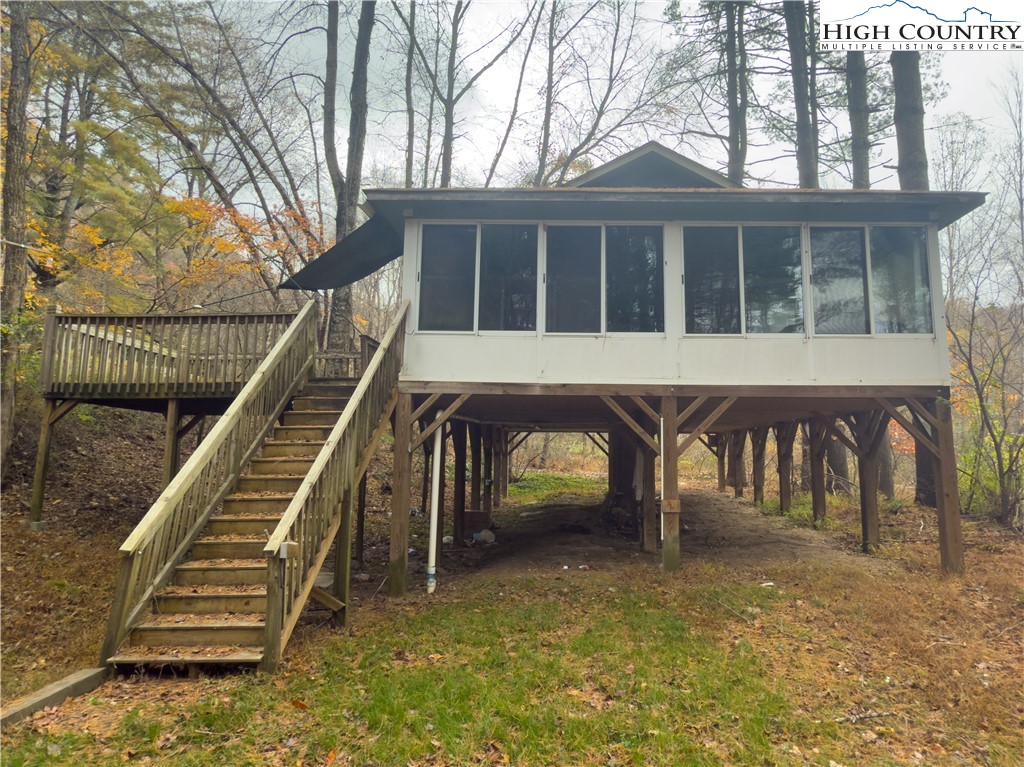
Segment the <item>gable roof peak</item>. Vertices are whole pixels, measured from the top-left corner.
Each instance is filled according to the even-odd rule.
[[[736,188],[741,185],[733,183],[725,176],[712,169],[694,161],[656,141],[650,141],[567,182],[565,186],[576,187],[687,188]]]

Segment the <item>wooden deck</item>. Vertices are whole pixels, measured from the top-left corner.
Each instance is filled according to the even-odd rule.
[[[118,315],[114,314],[63,314],[51,307],[45,317],[40,380],[45,409],[40,437],[30,518],[34,528],[40,526],[52,428],[78,405],[82,403],[162,413],[167,418],[164,452],[164,485],[168,484],[179,467],[179,439],[202,422],[203,417],[223,415],[297,317],[295,312],[233,314],[199,313]],[[361,335],[359,348],[352,352],[318,353],[310,373],[312,378],[358,378],[377,348],[377,341]]]

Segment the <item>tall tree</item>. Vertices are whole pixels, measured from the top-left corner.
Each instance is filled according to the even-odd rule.
[[[924,125],[925,113],[920,66],[920,53],[916,51],[893,51],[890,57],[893,79],[894,101],[894,122],[896,131],[900,188],[906,190],[929,190],[928,166]]]
[[[454,158],[455,131],[458,107],[483,75],[502,59],[529,25],[536,5],[531,7],[525,19],[507,24],[499,33],[473,51],[466,53],[463,49],[461,39],[467,16],[472,4],[471,0],[457,0],[451,11],[447,33],[447,39],[443,41],[445,57],[443,73],[436,58],[428,57],[410,13],[408,17],[398,3],[392,2],[392,6],[409,35],[430,89],[441,105],[443,125],[439,186],[450,187],[452,178]],[[466,72],[473,54],[499,43],[502,38],[507,38],[494,55],[483,63],[471,75]],[[441,43],[439,35],[436,40]]]
[[[900,188],[906,190],[929,190],[928,166],[924,125],[925,114],[920,67],[920,53],[916,51],[893,51],[890,57],[893,78],[894,100],[894,123],[896,131]],[[917,443],[915,451],[916,484],[915,499],[920,504],[935,507],[937,503],[934,460],[929,452],[921,445]]]
[[[743,184],[748,144],[747,117],[749,97],[749,79],[747,61],[745,22],[746,5],[742,3],[725,3],[726,23],[726,67],[728,123],[729,128],[728,145],[728,179],[739,186]]]
[[[2,210],[3,281],[0,293],[0,315],[2,338],[0,405],[0,465],[4,462],[13,437],[13,422],[16,403],[15,394],[20,342],[19,326],[27,280],[26,223],[26,188],[28,172],[27,113],[30,80],[29,19],[33,4],[21,2],[8,3],[11,64],[5,115],[6,142],[4,149],[4,188]]]
[[[818,152],[815,131],[814,99],[811,93],[808,60],[808,4],[801,1],[787,0],[782,4],[791,63],[791,73],[796,121],[796,153],[799,177],[799,187],[804,188],[818,188]]]
[[[369,52],[377,2],[364,1],[361,5],[355,49],[352,80],[350,87],[350,115],[347,160],[345,174],[341,172],[337,154],[335,135],[335,123],[338,62],[337,58],[339,13],[338,0],[329,0],[328,5],[327,38],[327,70],[325,79],[324,122],[325,155],[327,159],[336,202],[335,242],[343,240],[356,226],[367,125],[368,104],[367,99]],[[352,319],[352,286],[333,289],[327,337],[327,348],[334,350],[349,350],[354,347]]]
[[[848,51],[846,57],[846,79],[847,101],[851,135],[851,147],[852,184],[854,189],[870,189],[870,154],[871,146],[868,95],[868,82],[867,69],[864,51]]]

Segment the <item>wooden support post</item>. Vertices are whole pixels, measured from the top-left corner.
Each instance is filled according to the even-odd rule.
[[[729,476],[734,488],[734,495],[738,498],[743,497],[743,490],[745,482],[744,455],[747,431],[739,428],[729,434]]]
[[[341,610],[334,610],[334,620],[337,626],[344,626],[347,618],[350,599],[352,527],[353,517],[354,497],[352,490],[347,490],[343,495],[341,506],[341,521],[335,537],[335,551],[333,589],[332,593],[342,604]]]
[[[493,433],[494,427],[488,425],[483,427],[482,433],[483,455],[483,484],[480,511],[486,514],[489,520],[493,507]]]
[[[642,502],[643,550],[650,553],[656,552],[658,539],[658,526],[657,511],[655,501],[655,465],[658,454],[643,447]]]
[[[965,570],[955,451],[950,406],[948,400],[933,400],[934,412],[939,423],[936,429],[938,453],[937,470],[936,474],[940,555],[942,572],[946,574],[963,574]]]
[[[48,398],[44,400],[45,406],[44,413],[41,424],[33,486],[33,491],[30,510],[30,528],[37,531],[45,528],[45,524],[42,519],[42,510],[46,480],[48,470],[52,432],[54,425],[53,417],[57,407],[56,401]]]
[[[610,486],[607,498],[608,508],[617,504],[632,515],[638,511],[633,487],[635,475],[637,440],[633,439],[630,431],[621,425],[610,429],[609,437]]]
[[[792,507],[792,493],[793,459],[794,443],[798,428],[798,422],[780,422],[774,425],[778,466],[779,492],[780,513],[787,513]]]
[[[366,511],[367,477],[365,472],[360,479],[358,490],[356,524],[356,532],[355,551],[354,558],[362,565],[364,561],[365,515]]]
[[[843,419],[849,428],[853,438],[853,444],[848,446],[857,457],[862,528],[862,550],[866,553],[871,553],[876,550],[880,542],[880,534],[878,500],[879,477],[878,462],[879,451],[882,441],[886,436],[889,418],[888,414],[883,411],[853,413]],[[842,442],[846,439],[838,429],[833,432]]]
[[[167,400],[165,432],[165,443],[163,465],[163,478],[162,487],[166,488],[174,477],[179,468],[180,450],[179,430],[180,410],[180,399],[173,398]]]
[[[492,462],[491,482],[492,508],[495,509],[500,508],[501,502],[501,477],[503,470],[503,459],[501,446],[503,430],[501,427],[496,426],[491,428],[491,440]]]
[[[510,458],[511,454],[510,445],[510,434],[508,430],[502,428],[501,435],[502,465],[500,494],[502,498],[507,498],[509,494],[510,464]]]
[[[826,491],[825,458],[829,436],[827,419],[819,417],[811,418],[809,423],[810,463],[811,487],[813,518],[815,526],[822,524],[826,517]]]
[[[726,469],[726,458],[728,447],[728,434],[719,433],[714,435],[712,444],[715,446],[715,452],[717,468],[717,488],[719,492],[725,492],[727,488]]]
[[[759,426],[750,430],[752,469],[752,477],[753,499],[755,504],[764,505],[765,463],[766,448],[769,426]]]
[[[481,511],[482,459],[482,428],[480,424],[470,423],[468,427],[470,448],[471,468],[470,495],[470,509],[474,511]]]
[[[410,394],[399,393],[396,406],[394,432],[392,495],[391,503],[392,509],[388,579],[388,590],[390,595],[399,596],[406,593],[407,584],[409,525],[412,460],[410,449],[412,434],[410,418],[412,410],[412,398]]]
[[[678,461],[679,455],[676,429],[677,417],[677,402],[674,396],[661,397],[661,417],[662,501],[663,541],[662,547],[663,568],[667,571],[677,570],[680,565],[680,520],[681,504],[679,494]]]
[[[466,535],[465,523],[466,501],[467,436],[467,423],[463,421],[453,421],[452,426],[452,438],[454,454],[453,505],[453,537],[456,545],[462,545]]]

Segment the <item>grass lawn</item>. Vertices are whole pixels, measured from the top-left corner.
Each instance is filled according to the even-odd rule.
[[[435,596],[427,598],[414,577],[410,596],[395,600],[367,596],[348,629],[337,631],[309,623],[301,628],[278,675],[247,674],[195,680],[124,679],[4,732],[4,765],[156,764],[191,765],[644,765],[1020,765],[1024,704],[1019,685],[1021,591],[1007,575],[1022,564],[1020,543],[967,528],[968,545],[987,552],[990,563],[958,581],[937,576],[934,542],[901,541],[871,560],[820,540],[841,532],[800,530],[723,496],[708,495],[707,520],[694,516],[683,569],[667,574],[634,546],[598,532],[551,540],[544,555],[530,551],[446,574]],[[728,516],[809,548],[782,560],[745,553],[730,561],[725,544],[709,550],[705,528]],[[515,537],[521,505],[505,510],[497,546]],[[547,498],[550,486],[524,492],[524,498]],[[521,524],[544,525],[533,513]],[[683,498],[695,510],[700,495]]]

